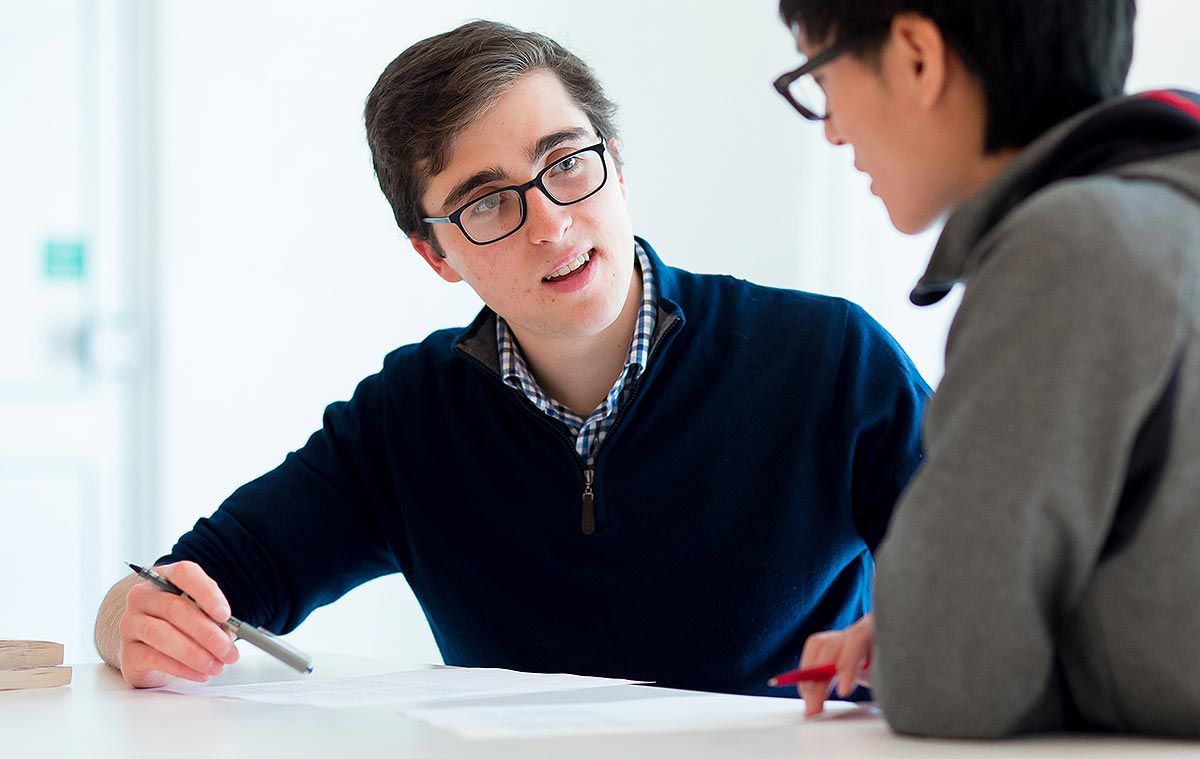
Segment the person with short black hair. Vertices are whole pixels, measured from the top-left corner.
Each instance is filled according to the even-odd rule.
[[[834,681],[840,694],[867,682],[898,732],[945,737],[1002,737],[1035,730],[1074,728],[1200,736],[1200,664],[1193,647],[1200,634],[1200,549],[1200,112],[1200,96],[1178,89],[1123,95],[1132,53],[1135,6],[1133,0],[783,0],[779,8],[807,62],[776,80],[776,89],[806,118],[822,122],[830,143],[850,146],[898,230],[914,233],[947,218],[926,272],[909,297],[919,306],[937,302],[959,283],[965,290],[948,339],[944,378],[925,415],[923,434],[926,458],[900,500],[877,558],[876,611],[846,629],[810,637],[800,665],[837,664],[837,678],[800,687],[810,713],[818,712]]]

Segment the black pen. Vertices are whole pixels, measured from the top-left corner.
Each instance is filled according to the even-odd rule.
[[[260,627],[255,628],[231,616],[227,622],[220,624],[223,628],[237,637],[244,640],[299,672],[307,674],[312,672],[312,658],[289,645],[268,631]],[[195,601],[166,578],[151,569],[142,567],[129,563],[128,566],[140,577],[162,590]]]

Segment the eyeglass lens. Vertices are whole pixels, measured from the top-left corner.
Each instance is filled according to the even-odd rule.
[[[484,196],[465,208],[459,218],[462,228],[472,240],[480,244],[498,239],[512,232],[521,225],[523,216],[523,198],[516,190],[509,189]],[[552,165],[542,176],[542,184],[550,198],[560,204],[569,204],[580,200],[599,189],[606,176],[606,169],[602,155],[594,149],[570,155]]]
[[[827,101],[825,92],[811,73],[807,73],[791,82],[788,86],[788,92],[793,99],[818,117],[823,119],[827,114]]]

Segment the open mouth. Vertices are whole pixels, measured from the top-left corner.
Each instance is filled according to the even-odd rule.
[[[585,271],[590,263],[594,249],[590,249],[575,259],[569,262],[547,276],[543,278],[543,282],[551,283],[564,282],[579,276]]]

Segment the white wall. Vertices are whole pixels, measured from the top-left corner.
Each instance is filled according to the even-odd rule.
[[[35,3],[0,3],[0,525],[0,577],[7,580],[0,605],[0,638],[45,638],[64,643],[67,662],[93,660],[91,625],[108,580],[119,571],[146,520],[135,507],[147,467],[139,467],[138,427],[147,385],[139,329],[140,280],[128,273],[138,268],[130,174],[138,169],[129,148],[138,139],[136,77],[130,75],[140,50],[129,5],[100,0],[48,0]],[[51,240],[77,250],[81,265],[52,271],[43,258]],[[33,565],[39,567],[40,581],[19,583]]]
[[[840,294],[859,301],[897,335],[932,382],[941,376],[941,342],[955,302],[924,311],[905,300],[932,244],[932,235],[904,239],[891,230],[883,210],[851,168],[849,151],[829,149],[818,126],[802,122],[769,86],[773,78],[797,60],[771,0],[690,4],[616,0],[593,6],[539,0],[434,4],[411,2],[212,2],[161,5],[161,217],[162,549],[239,484],[274,466],[317,427],[325,404],[348,396],[358,379],[376,370],[385,352],[439,327],[466,323],[480,305],[468,289],[436,280],[402,240],[372,174],[360,116],[364,98],[384,66],[408,44],[480,15],[549,33],[592,62],[620,106],[634,229],[649,238],[667,261],[695,270],[731,272],[760,282]],[[293,638],[312,648],[436,660],[437,653],[418,609],[400,578],[386,578],[358,589],[334,607],[318,611]],[[1183,35],[1200,20],[1191,0],[1145,1],[1135,84],[1175,80],[1199,88],[1196,48]],[[346,635],[347,622],[362,632]]]

